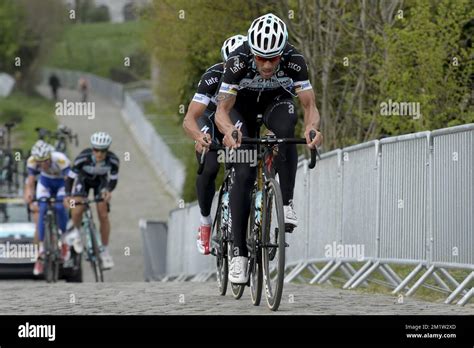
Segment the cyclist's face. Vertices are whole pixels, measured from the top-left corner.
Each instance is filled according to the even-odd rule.
[[[100,161],[104,160],[106,156],[107,150],[105,150],[93,149],[93,151],[96,161]]]
[[[282,56],[278,56],[270,58],[265,58],[257,56],[255,56],[255,61],[258,73],[265,79],[268,79],[272,77],[275,72],[276,69],[280,62]]]
[[[51,164],[51,160],[50,159],[46,159],[48,160],[40,161],[38,163],[42,171],[48,171],[46,170],[50,169]]]

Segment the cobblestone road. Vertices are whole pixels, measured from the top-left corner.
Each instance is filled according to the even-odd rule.
[[[111,283],[87,283],[77,284],[65,283],[47,284],[43,282],[20,281],[10,282],[0,282],[0,313],[7,315],[66,314],[100,314],[123,315],[148,314],[153,315],[166,314],[181,315],[222,314],[226,315],[239,314],[271,314],[267,307],[264,299],[259,307],[252,306],[248,287],[240,300],[234,300],[230,293],[223,297],[218,295],[215,282],[198,283],[186,282],[163,283],[159,282]],[[278,314],[339,315],[379,314],[420,315],[474,315],[474,304],[468,304],[464,307],[427,302],[407,297],[404,298],[403,304],[398,304],[394,296],[375,294],[361,294],[355,291],[304,285],[285,284],[281,305]]]

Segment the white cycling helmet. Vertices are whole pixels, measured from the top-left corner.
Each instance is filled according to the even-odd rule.
[[[262,57],[269,58],[281,55],[288,41],[288,33],[286,25],[280,18],[270,13],[268,13],[254,20],[251,25],[248,31],[248,42],[252,53]]]
[[[31,150],[31,154],[36,161],[44,161],[50,158],[51,157],[51,153],[54,151],[54,147],[51,145],[42,140],[38,140],[34,145]]]
[[[231,37],[230,37],[224,41],[223,45],[221,49],[221,54],[223,61],[227,61],[229,55],[238,47],[245,41],[247,41],[247,37],[246,37],[242,35],[235,35]]]
[[[97,132],[93,134],[92,135],[90,139],[92,147],[96,149],[108,149],[112,143],[112,139],[110,135],[104,132]]]

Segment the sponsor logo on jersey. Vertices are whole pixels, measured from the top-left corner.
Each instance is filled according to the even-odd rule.
[[[210,78],[205,80],[205,83],[209,86],[211,85],[219,82],[219,79],[216,77],[212,77]]]
[[[240,70],[245,67],[245,64],[242,62],[240,62],[239,58],[236,56],[233,61],[233,66],[229,68],[234,74],[238,72]]]
[[[278,78],[274,76],[270,79],[264,79],[258,75],[253,79],[245,78],[241,80],[239,87],[241,89],[245,88],[251,90],[272,90],[280,88],[280,87],[287,88],[291,87],[293,84],[293,80],[289,77],[282,77]]]
[[[295,63],[289,62],[288,65],[289,68],[294,70],[298,72],[301,71],[301,66]]]
[[[208,132],[210,128],[206,125],[201,128],[201,132],[205,133],[209,133]]]

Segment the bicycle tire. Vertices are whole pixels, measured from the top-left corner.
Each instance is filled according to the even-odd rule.
[[[260,248],[258,244],[258,237],[255,233],[255,203],[256,197],[255,190],[252,194],[251,207],[248,226],[247,231],[247,243],[248,249],[250,253],[249,264],[249,271],[250,291],[252,304],[255,306],[260,306],[263,284],[263,274],[261,264],[261,255]]]
[[[94,271],[96,282],[104,282],[104,278],[103,274],[102,263],[100,256],[100,254],[99,245],[96,237],[97,235],[95,228],[96,227],[91,224],[89,227],[89,231],[91,239],[92,248],[93,254],[93,261],[91,261]]]
[[[52,252],[52,241],[51,234],[49,217],[47,217],[45,221],[45,227],[44,246],[44,250],[45,250],[43,263],[44,271],[43,269],[45,281],[49,283],[53,282],[53,277]]]
[[[263,274],[265,289],[265,293],[268,307],[273,311],[277,311],[280,305],[284,282],[285,270],[285,228],[283,210],[283,204],[281,190],[279,184],[274,178],[270,178],[265,185],[264,198],[263,202],[264,206],[262,240],[263,245],[262,252],[262,258]],[[278,256],[278,261],[275,268],[276,274],[272,274],[268,261],[274,261],[271,258],[272,249],[276,249],[276,255],[272,257]],[[270,231],[271,227],[273,207],[275,207],[276,221],[275,233],[273,239]],[[272,275],[275,275],[275,284],[272,284]],[[275,244],[275,248],[270,246]]]
[[[227,291],[228,281],[228,262],[225,244],[225,238],[221,226],[222,221],[221,218],[221,201],[219,198],[218,208],[216,216],[215,233],[213,233],[216,237],[217,241],[216,258],[216,275],[219,293],[221,296],[225,296]]]

